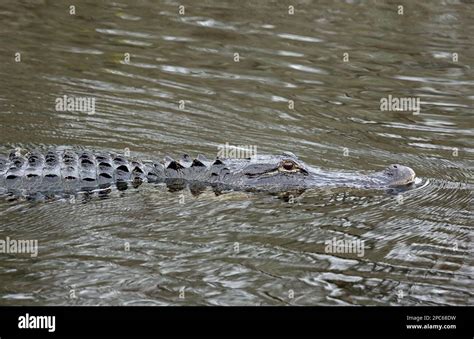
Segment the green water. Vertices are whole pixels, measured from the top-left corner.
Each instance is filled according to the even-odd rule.
[[[294,14],[289,13],[288,3],[275,1],[78,1],[72,15],[69,1],[4,1],[0,2],[0,154],[17,147],[23,152],[32,147],[71,145],[118,152],[152,160],[182,154],[215,156],[219,145],[255,145],[260,153],[293,152],[310,165],[333,171],[373,171],[397,162],[414,168],[420,180],[418,187],[397,197],[378,190],[326,189],[307,191],[291,202],[267,194],[231,193],[217,196],[210,190],[196,197],[188,191],[170,192],[163,186],[143,185],[138,189],[112,193],[107,199],[43,202],[0,200],[0,239],[35,239],[38,243],[38,255],[0,253],[0,305],[472,305],[473,259],[472,175],[474,155],[473,126],[474,4],[468,1],[391,2],[385,1],[301,1],[294,4]],[[56,110],[56,99],[65,96],[95,98],[95,114]],[[420,98],[420,113],[380,110],[380,100],[389,96]],[[364,253],[336,253],[327,250],[327,242],[335,239],[364,243]],[[398,5],[403,5],[403,15],[398,14]]]

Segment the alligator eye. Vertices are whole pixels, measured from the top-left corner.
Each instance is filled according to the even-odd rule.
[[[287,160],[284,160],[281,164],[281,166],[284,170],[291,171],[295,169],[296,169],[295,163],[291,161]]]
[[[305,175],[309,174],[308,173],[304,168],[300,167],[300,165],[295,162],[291,160],[285,159],[280,162],[278,169],[281,172],[297,173],[301,173]]]

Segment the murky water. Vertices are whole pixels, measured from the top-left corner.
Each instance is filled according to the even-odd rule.
[[[396,162],[413,167],[421,181],[417,188],[397,196],[374,190],[336,189],[307,191],[292,202],[266,194],[232,193],[216,196],[211,190],[194,197],[189,191],[169,192],[165,187],[149,185],[91,200],[39,202],[0,200],[0,239],[37,239],[39,255],[0,253],[0,305],[460,305],[473,304],[473,224],[472,205],[474,66],[474,4],[469,1],[391,2],[375,1],[295,1],[293,16],[286,2],[201,1],[197,2],[153,1],[79,1],[73,9],[70,1],[2,1],[0,5],[0,149],[70,145],[122,152],[128,148],[132,156],[149,159],[185,154],[215,156],[218,144],[257,145],[259,153],[294,152],[307,163],[329,170],[372,171]],[[56,99],[63,96],[96,98],[95,114],[56,111]],[[380,99],[390,96],[420,98],[420,113],[380,110]],[[329,253],[325,240],[359,241],[365,245],[363,253]]]

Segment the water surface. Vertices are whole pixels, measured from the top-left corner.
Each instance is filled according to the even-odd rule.
[[[159,185],[146,185],[100,198],[40,202],[0,200],[0,239],[37,239],[40,248],[37,258],[26,254],[0,254],[0,305],[473,305],[473,254],[472,175],[474,155],[473,126],[474,4],[468,1],[431,1],[427,3],[370,1],[302,1],[295,3],[295,14],[290,16],[287,3],[272,1],[245,2],[227,1],[80,1],[71,16],[70,1],[8,0],[0,3],[0,150],[2,154],[11,149],[70,145],[123,153],[128,149],[133,157],[152,159],[183,154],[215,156],[219,144],[256,145],[259,153],[293,152],[310,165],[333,171],[374,171],[396,162],[412,167],[421,180],[417,188],[396,196],[378,190],[320,189],[306,192],[290,201],[266,194],[232,193],[217,196],[210,190],[196,197],[187,190],[175,193]],[[56,111],[55,100],[65,95],[96,98],[96,113]],[[380,111],[380,99],[388,96],[420,98],[422,112]],[[365,253],[327,253],[325,242],[330,239],[364,241]],[[398,4],[404,5],[404,15],[398,15]],[[185,14],[179,15],[179,6],[184,4]]]

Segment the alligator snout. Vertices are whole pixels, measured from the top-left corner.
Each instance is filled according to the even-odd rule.
[[[398,164],[392,164],[385,170],[385,174],[389,179],[390,186],[401,186],[410,184],[414,182],[416,177],[415,171],[410,167]]]

